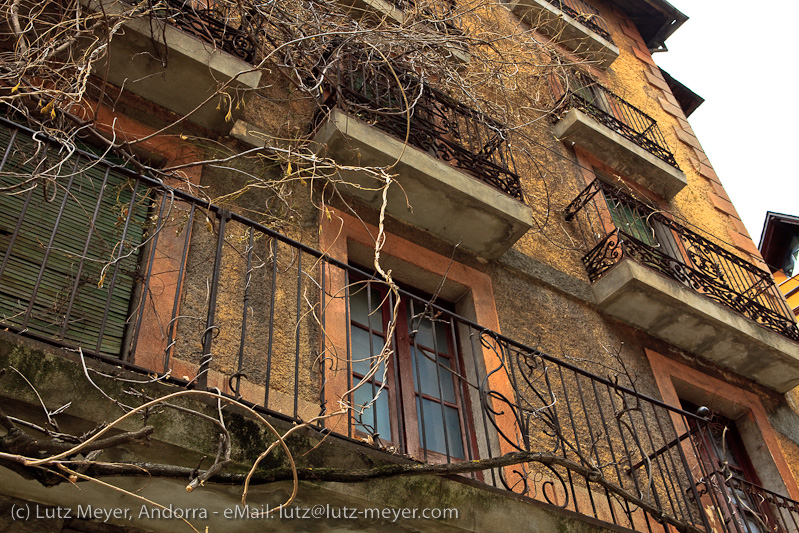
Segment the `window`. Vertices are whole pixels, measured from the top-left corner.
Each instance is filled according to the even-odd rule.
[[[634,238],[647,246],[658,249],[667,256],[680,262],[683,262],[683,255],[672,232],[661,220],[662,215],[646,204],[611,186],[603,185],[607,183],[612,183],[612,179],[606,174],[594,168],[594,173],[603,183],[601,190],[613,225],[627,235]]]
[[[735,521],[742,530],[751,533],[763,533],[774,530],[768,525],[777,523],[769,506],[764,499],[753,494],[751,487],[762,485],[747,453],[735,422],[719,413],[711,412],[707,430],[700,430],[692,418],[688,421],[709,472],[720,473],[710,484],[714,490],[723,491],[722,497],[728,504],[726,511],[735,517]],[[684,410],[696,412],[699,407],[687,401],[681,401]]]
[[[783,271],[788,279],[798,274],[799,274],[799,235],[793,235],[783,265]]]
[[[363,410],[353,416],[353,427],[357,432],[369,434],[388,442],[402,443],[411,454],[424,459],[464,459],[467,412],[460,378],[463,374],[453,335],[453,322],[443,315],[431,316],[423,300],[403,295],[399,308],[395,333],[388,343],[394,352],[386,364],[375,362],[386,344],[394,302],[382,283],[355,279],[349,291],[349,317],[351,341],[351,365],[350,386],[362,385],[352,394],[351,402]]]

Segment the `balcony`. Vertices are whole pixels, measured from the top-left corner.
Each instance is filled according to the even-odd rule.
[[[555,119],[554,134],[559,140],[571,142],[586,149],[607,164],[645,187],[670,199],[688,183],[679,167],[656,121],[604,87],[582,76],[573,76],[566,82],[572,85],[566,88],[561,81],[553,82],[552,87],[554,98],[560,102],[560,110]]]
[[[782,393],[799,384],[799,333],[794,317],[770,275],[730,252],[718,244],[677,223],[662,213],[598,179],[588,186],[566,209],[566,220],[572,220],[590,251],[583,257],[598,305],[604,311],[688,351],[757,381]]]
[[[619,50],[612,40],[607,24],[595,8],[582,0],[511,0],[507,6],[532,27],[553,38],[560,44],[577,55],[595,63],[602,68],[608,68],[619,55]]]
[[[373,68],[353,57],[343,59],[328,72],[324,116],[320,115],[314,140],[318,151],[342,165],[385,167],[392,165],[400,186],[389,190],[388,212],[396,218],[430,232],[448,242],[456,244],[486,258],[498,257],[513,245],[531,226],[531,213],[523,201],[521,182],[515,168],[509,132],[502,124],[436,90],[408,74],[399,73],[400,86],[391,72],[382,68]],[[340,191],[378,208],[382,200],[381,183],[363,172],[343,170]],[[406,98],[414,104],[409,111],[406,106]]]
[[[142,374],[137,389],[153,385],[153,373],[183,387],[214,388],[291,427],[324,413],[332,417],[314,422],[327,446],[338,446],[337,454],[369,455],[388,462],[408,460],[362,443],[368,437],[420,461],[462,463],[520,452],[538,452],[554,460],[464,473],[473,480],[457,490],[488,486],[515,494],[495,503],[495,510],[537,500],[539,505],[517,508],[511,515],[566,509],[574,521],[581,516],[640,531],[653,523],[690,525],[704,532],[738,533],[734,523],[717,522],[713,517],[729,511],[729,498],[707,486],[715,474],[702,460],[699,445],[706,440],[707,420],[668,405],[499,334],[434,303],[402,290],[395,294],[379,279],[248,219],[193,196],[78,152],[69,165],[54,165],[60,158],[59,146],[5,121],[0,129],[0,183],[4,188],[25,184],[34,169],[63,169],[46,203],[36,187],[0,197],[0,307],[0,323],[8,331],[60,347]],[[84,380],[82,365],[62,355],[41,353],[42,348],[8,349],[8,334],[3,332],[2,366],[19,365],[41,355],[43,363],[33,366],[52,383]],[[396,316],[409,333],[397,337],[413,348],[409,353],[383,352],[386,330],[397,297],[409,313]],[[430,378],[402,402],[392,381],[402,365]],[[240,491],[210,493],[208,525],[224,527],[223,514],[210,511],[240,502]],[[761,490],[785,518],[796,510],[796,501]],[[104,416],[101,408],[88,401],[74,405],[69,416]],[[41,406],[24,383],[24,395],[14,396],[6,376],[2,395],[19,402],[30,395],[38,413]],[[374,398],[373,407],[334,416],[341,400],[360,406]],[[382,408],[374,385],[383,379],[383,398],[396,403],[397,411]],[[57,491],[40,487],[42,502],[59,503]],[[363,492],[358,499],[385,505],[387,496]],[[422,399],[416,412],[401,407],[414,404],[413,394]],[[176,446],[185,446],[186,435],[178,432]],[[398,360],[402,357],[415,357],[413,366]],[[432,506],[429,492],[419,504]],[[76,374],[62,375],[70,364]]]
[[[213,2],[209,8],[177,0],[160,1],[152,19],[144,18],[131,20],[111,41],[109,52],[96,68],[98,75],[105,76],[106,71],[110,82],[159,105],[181,116],[191,113],[190,120],[203,127],[226,134],[230,129],[241,107],[236,105],[247,91],[258,87],[262,72],[253,69],[257,44],[254,40],[256,21],[245,21],[227,4]],[[128,8],[116,0],[88,0],[89,9],[120,13]],[[225,83],[227,95],[214,96],[215,92]]]

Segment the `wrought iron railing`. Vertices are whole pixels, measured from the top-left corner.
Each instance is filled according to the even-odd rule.
[[[550,78],[553,95],[556,101],[560,101],[561,114],[555,114],[554,119],[558,120],[560,115],[571,109],[577,109],[587,114],[600,123],[634,143],[675,168],[679,167],[656,121],[651,117],[606,88],[582,74],[575,74],[564,79]]]
[[[702,494],[698,483],[714,475],[701,459],[706,420],[625,387],[622,371],[607,379],[483,327],[430,300],[405,291],[388,292],[385,282],[224,208],[80,152],[73,154],[39,134],[5,123],[0,152],[0,213],[7,215],[0,226],[0,284],[1,324],[7,330],[65,347],[150,375],[170,372],[174,384],[216,388],[271,415],[299,423],[323,416],[310,427],[334,431],[343,438],[372,434],[373,440],[426,460],[455,461],[494,458],[513,452],[541,452],[531,462],[472,473],[474,479],[539,501],[639,531],[661,531],[661,524],[679,525],[678,530],[713,532],[704,508],[726,510],[724,493],[709,490]],[[393,376],[402,368],[424,381],[406,397]],[[408,328],[403,351],[398,337],[390,337],[384,354],[387,319]],[[363,407],[359,411],[335,416],[341,400]],[[407,312],[391,316],[398,295]],[[362,392],[352,391],[357,379],[364,383]],[[722,522],[721,531],[738,532]],[[119,290],[122,279],[134,282]]]
[[[239,4],[213,0],[208,1],[182,0],[147,0],[152,6],[153,14],[186,32],[222,50],[251,63],[255,60],[257,40],[256,40],[261,24],[257,15],[244,11]]]
[[[731,309],[788,338],[799,341],[799,331],[794,317],[770,274],[701,235],[676,222],[660,211],[638,200],[598,178],[582,191],[566,209],[566,220],[575,220],[589,251],[583,259],[592,282],[624,258],[628,257]]]
[[[607,24],[595,8],[583,0],[546,0],[551,4],[570,16],[602,37],[609,42],[613,43]]]
[[[503,124],[459,102],[408,73],[397,69],[392,70],[374,61],[368,61],[356,54],[342,56],[326,73],[326,90],[325,107],[336,107],[361,119],[402,140],[407,139],[409,144],[469,173],[484,182],[515,198],[523,199],[520,177],[517,173],[510,144],[510,132]]]
[[[721,508],[719,519],[724,520],[729,530],[738,533],[768,533],[772,532],[785,533],[799,531],[799,502],[768,490],[754,483],[726,473],[715,471],[709,478],[700,480],[699,487],[700,498],[711,491],[719,493],[725,505]]]

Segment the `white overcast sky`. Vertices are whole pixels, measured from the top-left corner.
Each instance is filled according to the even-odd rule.
[[[754,241],[758,243],[767,210],[799,216],[799,172],[793,159],[799,157],[799,108],[796,25],[799,20],[799,0],[774,0],[754,3],[749,0],[668,0],[690,18],[666,42],[669,52],[655,54],[655,61],[676,79],[704,98],[705,102],[689,117],[689,121]]]

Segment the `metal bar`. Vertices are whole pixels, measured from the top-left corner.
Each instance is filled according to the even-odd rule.
[[[87,232],[87,236],[80,258],[78,269],[75,275],[75,282],[71,291],[68,302],[59,336],[64,339],[68,328],[69,320],[74,302],[79,290],[80,282],[83,269],[88,251],[96,224],[102,201],[109,176],[110,168],[106,168],[94,211]]]
[[[294,342],[295,342],[294,380],[294,394],[293,413],[295,418],[298,418],[299,386],[299,378],[300,340],[302,311],[301,307],[302,297],[301,299],[302,285],[302,252],[299,252],[297,258],[297,284],[296,307],[296,324],[294,328],[295,336]]]
[[[219,327],[215,324],[216,316],[216,307],[223,253],[223,248],[225,241],[225,230],[228,217],[228,211],[222,208],[217,215],[219,219],[218,234],[215,258],[210,288],[206,324],[203,335],[202,348],[203,352],[201,358],[196,379],[198,388],[202,390],[208,388],[208,373],[210,370],[213,357],[211,352],[214,335],[214,331]]]
[[[237,381],[235,390],[236,396],[240,396],[240,382],[242,377],[244,352],[246,342],[247,330],[247,323],[250,295],[250,287],[252,279],[252,255],[254,240],[253,229],[250,227],[248,232],[249,236],[246,252],[247,261],[245,275],[245,287],[243,300],[242,323],[239,349],[237,367]]]
[[[41,282],[47,267],[47,263],[57,234],[59,225],[67,204],[78,166],[79,162],[77,157],[67,185],[64,191],[64,195],[47,245],[39,272],[31,294],[30,301],[27,307],[23,321],[21,326],[22,330],[25,330],[30,319],[32,311]]]
[[[267,353],[264,400],[264,406],[269,408],[269,399],[271,384],[271,372],[273,349],[275,314],[276,291],[278,262],[278,240],[273,238],[271,242],[272,246],[272,273],[270,297],[270,309],[267,348]]]
[[[130,354],[135,357],[137,347],[148,296],[153,267],[155,259],[158,241],[164,221],[164,211],[168,197],[172,198],[170,191],[164,191],[162,198],[157,220],[156,225],[153,229],[152,239],[150,243],[150,254],[148,262],[147,270],[144,276],[144,284],[139,302],[140,307],[133,337],[133,341]]]
[[[172,349],[175,340],[174,336],[176,328],[176,322],[178,319],[178,314],[183,282],[186,271],[186,265],[191,237],[193,230],[193,222],[196,205],[192,203],[188,218],[184,227],[185,235],[183,250],[181,254],[181,261],[179,266],[178,275],[175,291],[172,314],[168,327],[167,346],[165,350],[163,371],[168,373]]]
[[[113,297],[120,263],[124,251],[124,247],[134,210],[137,196],[139,181],[134,179],[134,184],[130,202],[129,202],[125,221],[120,239],[118,243],[119,249],[116,257],[113,261],[114,267],[111,280],[108,286],[108,296],[107,296],[95,351],[100,353],[109,311]],[[130,318],[126,316],[126,321]]]

